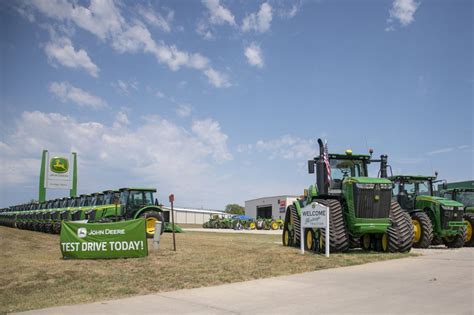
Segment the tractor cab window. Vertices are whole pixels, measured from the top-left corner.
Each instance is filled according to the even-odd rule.
[[[342,189],[342,181],[347,177],[356,177],[367,176],[363,162],[363,161],[359,160],[339,159],[331,159],[330,162],[332,183],[331,184],[331,189]]]
[[[429,182],[425,181],[423,182],[421,182],[417,183],[417,189],[418,195],[431,195],[431,186]]]
[[[148,205],[153,205],[153,193],[151,192],[144,192],[144,196],[145,198],[144,202],[146,202],[143,204]]]
[[[120,204],[124,204],[123,205],[127,204],[128,194],[129,196],[129,191],[122,191],[120,195]],[[113,201],[112,199],[110,203],[113,203]]]
[[[140,206],[144,204],[144,200],[143,193],[142,191],[131,191],[129,195],[129,204],[132,206]]]
[[[465,205],[466,206],[474,206],[474,191],[464,191],[462,192],[458,192],[456,195],[456,201],[457,201]]]

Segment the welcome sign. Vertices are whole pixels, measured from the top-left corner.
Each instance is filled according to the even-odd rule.
[[[145,219],[138,219],[134,220],[109,223],[80,223],[64,221],[62,223],[60,238],[61,251],[64,258],[86,259],[119,258],[125,258],[144,257],[148,255],[147,242],[145,230]]]

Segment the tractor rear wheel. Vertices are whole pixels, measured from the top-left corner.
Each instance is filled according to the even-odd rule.
[[[349,236],[343,215],[341,204],[338,200],[328,199],[329,200],[324,200],[316,200],[317,202],[329,207],[330,215],[329,221],[330,229],[329,233],[330,235],[330,252],[343,252],[349,250]],[[325,229],[321,229],[321,238],[324,245],[325,239]],[[321,249],[323,252],[324,248]]]
[[[290,232],[288,228],[286,226],[283,230],[282,238],[282,242],[284,246],[292,246],[293,242],[293,240]]]
[[[292,203],[289,207],[288,205],[287,213],[289,210],[290,216],[290,221],[292,224],[292,228],[293,232],[292,234],[294,238],[293,241],[293,245],[295,246],[299,246],[300,244],[300,235],[301,231],[300,224],[300,218],[297,212],[296,208]]]
[[[413,247],[418,248],[428,248],[433,238],[433,229],[431,221],[427,214],[423,212],[415,212],[411,213],[411,217],[413,224],[414,232]]]
[[[162,215],[158,212],[154,211],[147,211],[149,212],[145,212],[140,215],[141,218],[145,218],[145,224],[146,222],[145,229],[147,238],[151,238],[154,236],[155,230],[155,225],[157,221],[161,221],[163,225],[164,224]],[[160,235],[164,232],[164,226],[162,226]]]
[[[399,204],[396,201],[392,201],[391,206],[390,216],[390,220],[391,226],[387,229],[388,239],[388,252],[406,252],[410,251],[413,243],[414,233],[413,224],[411,219],[408,213],[400,208]]]
[[[474,225],[474,214],[472,213],[465,213],[463,219],[464,217],[464,221],[467,223],[466,230],[466,237],[464,245],[466,247],[474,247],[473,229]]]
[[[466,235],[466,228],[464,227],[463,226],[460,230],[461,233],[454,236],[447,237],[443,237],[443,243],[449,248],[460,248],[464,246]]]

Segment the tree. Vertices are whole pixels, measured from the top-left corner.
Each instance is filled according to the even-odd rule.
[[[245,214],[245,208],[237,204],[228,204],[227,206],[226,204],[225,211],[226,213],[242,215]]]

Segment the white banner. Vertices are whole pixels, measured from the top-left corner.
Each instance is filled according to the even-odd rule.
[[[69,153],[57,153],[47,152],[46,155],[45,185],[45,188],[52,189],[72,189],[73,170],[74,164],[73,155]]]

